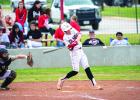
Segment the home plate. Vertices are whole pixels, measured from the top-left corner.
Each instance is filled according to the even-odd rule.
[[[70,93],[75,91],[63,91],[61,92]]]

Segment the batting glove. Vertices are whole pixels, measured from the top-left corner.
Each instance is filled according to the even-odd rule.
[[[68,45],[68,49],[73,50],[73,48],[79,43],[77,41],[73,41],[72,43]]]

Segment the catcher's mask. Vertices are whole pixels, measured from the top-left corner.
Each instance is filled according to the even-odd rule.
[[[0,58],[2,58],[4,60],[8,60],[9,56],[8,50],[4,48],[0,48]]]

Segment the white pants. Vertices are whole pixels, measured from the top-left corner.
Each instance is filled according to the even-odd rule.
[[[0,80],[4,80],[5,79],[11,74],[11,70],[7,70],[4,75],[0,77]]]
[[[39,42],[29,40],[27,41],[27,45],[29,48],[38,47],[42,47],[42,43],[40,42]]]
[[[85,54],[82,49],[78,49],[70,51],[71,63],[72,63],[73,71],[75,71],[79,72],[79,68],[80,64],[85,70],[88,66],[89,67],[87,56]]]

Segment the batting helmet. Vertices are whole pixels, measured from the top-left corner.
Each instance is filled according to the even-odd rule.
[[[61,27],[62,31],[65,31],[63,32],[67,31],[73,27],[69,24],[70,23],[65,22],[61,24]]]

